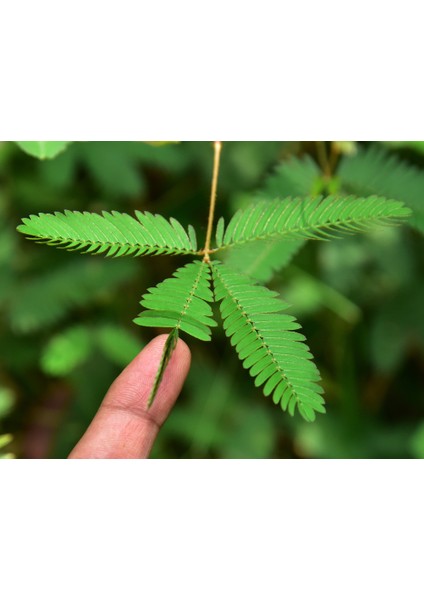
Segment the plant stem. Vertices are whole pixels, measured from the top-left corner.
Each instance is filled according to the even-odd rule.
[[[335,142],[333,140],[331,143],[331,147],[329,160],[329,164],[330,172],[332,173],[335,171],[340,152]]]
[[[204,256],[203,261],[206,262],[210,262],[210,258],[209,256],[214,216],[216,200],[218,179],[220,160],[220,156],[222,147],[222,143],[217,140],[214,144],[214,163],[212,180],[210,201],[208,223],[206,237],[205,247],[203,251]]]
[[[327,153],[326,145],[324,141],[316,141],[317,156],[325,178],[330,180],[331,176],[331,168]]]

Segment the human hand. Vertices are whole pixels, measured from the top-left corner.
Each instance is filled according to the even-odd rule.
[[[191,358],[189,347],[180,339],[167,367],[152,407],[148,410],[147,403],[161,357],[163,348],[167,335],[160,335],[151,341],[124,370],[113,383],[107,393],[97,413],[86,432],[70,454],[68,458],[147,458],[160,428],[166,419],[180,392],[189,370]]]

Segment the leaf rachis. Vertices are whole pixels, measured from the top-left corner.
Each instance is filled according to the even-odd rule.
[[[203,253],[205,262],[209,262],[210,248],[213,226],[217,192],[217,188],[219,172],[220,160],[222,146],[221,142],[217,141],[214,144],[214,161],[211,191],[210,200],[208,221],[205,246]]]

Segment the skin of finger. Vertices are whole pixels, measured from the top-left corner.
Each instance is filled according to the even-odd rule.
[[[189,348],[183,341],[179,340],[167,367],[152,407],[148,408],[147,404],[167,336],[162,334],[150,342],[124,370],[112,384],[87,431],[71,453],[69,458],[147,458],[160,427],[164,423],[180,392],[190,367],[191,356]]]

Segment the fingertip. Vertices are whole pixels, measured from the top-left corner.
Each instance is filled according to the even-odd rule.
[[[189,371],[191,362],[191,353],[189,347],[183,340],[179,339],[167,366],[152,406],[148,408],[148,401],[161,359],[165,343],[168,338],[168,334],[161,334],[150,341],[124,370],[111,386],[106,398],[106,404],[119,405],[132,408],[136,406],[138,410],[145,411],[161,424],[166,419],[182,388]]]
[[[159,356],[161,356],[165,343],[169,336],[169,334],[160,334],[151,340],[145,347],[142,352],[148,348],[155,352],[158,352]],[[187,360],[191,360],[191,352],[186,342],[183,339],[179,338],[173,354],[179,356],[179,359]]]
[[[174,376],[178,373],[185,378],[187,376],[191,362],[191,352],[186,342],[180,338],[179,338],[168,365],[164,377],[171,372]],[[139,357],[145,362],[148,356],[149,361],[157,368],[161,359],[165,343],[168,338],[168,334],[160,334],[154,338],[148,343],[134,360],[137,360]]]

